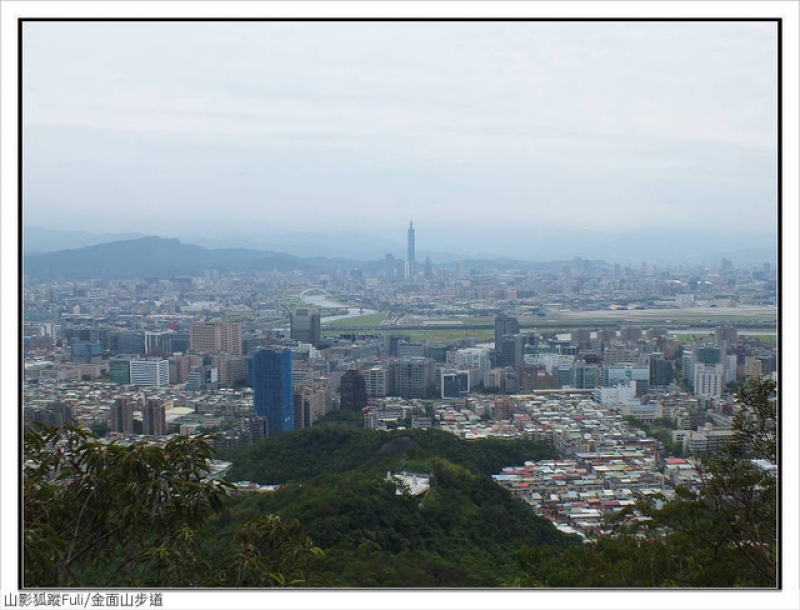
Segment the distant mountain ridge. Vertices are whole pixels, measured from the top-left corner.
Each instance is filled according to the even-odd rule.
[[[503,259],[523,262],[511,267],[526,268],[530,265],[554,264],[579,257],[624,265],[646,263],[664,265],[719,265],[722,258],[730,259],[735,266],[759,266],[766,262],[774,264],[778,256],[777,238],[764,235],[733,235],[698,231],[650,228],[610,232],[542,228],[532,233],[510,226],[502,230],[500,242],[497,233],[483,227],[474,227],[446,233],[431,227],[417,231],[416,260],[420,265],[428,255],[436,266],[461,261],[491,261],[495,267]],[[405,230],[389,232],[356,228],[314,232],[273,228],[264,232],[222,232],[209,236],[169,233],[161,237],[178,238],[182,244],[191,244],[210,249],[245,249],[289,255],[305,260],[309,258],[354,261],[353,265],[367,268],[391,253],[398,260],[406,258]],[[24,255],[38,254],[144,237],[142,233],[116,233],[94,234],[83,231],[56,230],[25,226],[23,234]]]
[[[34,226],[30,227],[25,226],[23,230],[23,248],[25,254],[40,254],[70,249],[76,249],[104,243],[142,238],[145,234],[137,232],[108,233],[98,234],[82,231],[46,229]]]
[[[275,270],[282,272],[295,270],[306,271],[314,269],[326,274],[335,266],[361,269],[367,272],[382,270],[386,263],[384,258],[368,260],[345,257],[332,257],[310,254],[306,257],[263,249],[233,248],[209,248],[172,238],[145,236],[132,239],[119,240],[44,253],[34,252],[25,243],[23,263],[25,276],[42,280],[63,279],[128,279],[138,277],[156,277],[165,279],[182,275],[202,275],[205,270],[215,269],[222,273],[250,273]],[[454,261],[460,261],[465,269],[481,273],[487,270],[509,272],[511,279],[515,271],[544,271],[557,270],[576,261],[577,256],[571,259],[535,261],[504,257],[470,257],[433,259],[433,266],[453,268]],[[735,265],[767,262],[774,264],[778,253],[764,249],[744,249],[732,252],[718,252],[708,257],[684,257],[684,264],[719,264],[722,258],[732,259]],[[610,267],[607,261],[582,257],[591,267]],[[80,233],[71,240],[89,235]]]
[[[222,272],[246,272],[278,270],[283,271],[308,269],[309,265],[290,255],[238,248],[211,250],[191,244],[183,244],[178,239],[149,236],[137,239],[117,241],[50,253],[24,256],[23,271],[26,276],[44,280],[60,278],[73,279],[128,279],[138,277],[152,277],[167,278],[187,275],[192,276],[201,275],[205,269],[216,269]]]
[[[205,270],[215,269],[222,273],[250,273],[275,270],[282,272],[295,270],[306,271],[314,269],[327,273],[333,265],[373,271],[383,268],[385,261],[364,261],[341,258],[314,257],[302,258],[282,253],[241,248],[211,249],[192,244],[186,244],[175,238],[149,236],[136,239],[124,240],[41,254],[26,254],[23,260],[23,272],[27,277],[40,280],[69,279],[83,280],[92,279],[127,279],[147,277],[166,279],[177,276],[201,276]],[[504,258],[492,260],[467,259],[464,266],[471,269],[498,268],[510,270],[529,269],[554,269],[564,265],[563,260],[535,263]],[[606,264],[596,260],[593,264]]]

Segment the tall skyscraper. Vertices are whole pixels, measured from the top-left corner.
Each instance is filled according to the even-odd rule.
[[[394,388],[396,395],[405,398],[425,398],[431,396],[435,393],[435,361],[431,359],[417,356],[408,356],[394,361]]]
[[[695,365],[695,373],[694,394],[700,396],[721,396],[724,386],[724,366],[721,364],[704,364],[700,363]]]
[[[495,348],[497,355],[497,359],[496,366],[500,367],[505,366],[515,366],[514,364],[506,363],[503,359],[501,347],[501,338],[507,335],[515,335],[519,334],[520,326],[517,318],[509,316],[505,314],[501,314],[495,317]]]
[[[167,426],[166,428],[165,408],[159,399],[148,399],[143,409],[143,431],[145,435],[161,436],[166,434]]]
[[[520,328],[517,318],[509,316],[505,314],[501,314],[495,317],[495,348],[497,348],[501,337],[505,335],[510,335],[519,334]]]
[[[415,255],[415,231],[413,227],[413,220],[411,220],[407,234],[408,256],[407,260],[409,272],[412,277],[416,274]]]
[[[496,350],[497,356],[496,361],[497,367],[521,367],[524,361],[524,354],[525,336],[520,334],[508,334],[500,337],[500,341],[497,345]]]
[[[321,322],[319,310],[312,308],[296,308],[291,312],[290,319],[290,333],[291,339],[306,343],[310,343],[315,347],[319,345],[321,337]]]
[[[385,254],[385,273],[387,278],[391,278],[395,277],[396,273],[396,262],[394,256],[390,253]]]
[[[131,403],[124,398],[116,398],[114,404],[110,410],[110,431],[120,433],[133,433],[133,407]]]
[[[287,348],[265,348],[254,351],[252,359],[253,397],[254,412],[258,415],[267,418],[269,436],[285,431],[292,430],[294,426],[293,417],[292,364],[291,350]]]
[[[340,381],[340,408],[344,410],[359,411],[367,406],[367,402],[366,383],[364,375],[357,369],[350,369],[345,372]]]

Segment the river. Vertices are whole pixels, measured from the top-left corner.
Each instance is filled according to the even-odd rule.
[[[311,306],[329,308],[346,308],[343,304],[329,299],[324,295],[316,295],[312,296],[304,296],[300,297],[304,302]],[[378,313],[377,310],[355,308],[351,307],[346,307],[348,313],[343,315],[324,316],[321,321],[325,323],[349,318]]]

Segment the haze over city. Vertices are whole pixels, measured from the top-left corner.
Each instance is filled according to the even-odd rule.
[[[439,607],[479,608],[512,598],[515,606],[592,608],[671,608],[676,587],[710,607],[733,608],[762,595],[768,607],[797,607],[795,528],[796,453],[781,431],[796,429],[796,391],[794,350],[796,175],[784,170],[795,156],[797,12],[751,2],[731,3],[750,20],[716,20],[722,3],[607,4],[614,11],[709,11],[704,20],[351,20],[352,12],[463,11],[564,11],[599,10],[579,3],[307,3],[309,14],[342,14],[339,21],[80,21],[90,10],[140,12],[139,3],[88,3],[75,21],[25,19],[11,30],[3,1],[4,63],[20,36],[20,219],[4,210],[21,239],[15,299],[4,300],[4,370],[17,363],[6,392],[4,455],[19,486],[13,519],[3,510],[3,533],[22,541],[4,557],[3,594],[21,586],[75,593],[72,605],[187,605],[200,588],[204,607],[294,607],[301,602],[367,607],[420,607],[435,588]],[[231,11],[306,14],[305,3],[142,3],[153,12]],[[39,3],[33,14],[71,10]],[[12,591],[6,604],[32,600]]]
[[[246,244],[269,250],[279,235],[298,234],[296,241],[314,242],[313,235],[342,236],[353,247],[362,239],[371,257],[384,254],[374,242],[401,243],[408,217],[417,219],[420,250],[544,260],[578,255],[639,260],[642,247],[656,243],[661,233],[674,250],[717,252],[775,247],[777,212],[777,28],[769,22],[553,22],[190,22],[56,23],[24,23],[23,65],[24,219],[25,227],[199,237],[227,246]]]

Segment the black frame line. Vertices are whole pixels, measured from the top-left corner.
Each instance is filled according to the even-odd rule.
[[[418,22],[558,22],[562,23],[577,22],[639,23],[662,22],[765,22],[777,24],[777,217],[776,303],[777,371],[779,380],[783,378],[783,342],[781,338],[783,303],[782,289],[783,227],[783,17],[522,17],[251,17],[17,17],[17,130],[17,178],[18,182],[17,201],[18,213],[17,242],[18,304],[19,310],[17,323],[18,349],[21,364],[19,373],[18,410],[19,423],[17,432],[20,458],[23,454],[24,440],[23,405],[24,363],[21,359],[23,348],[24,309],[22,300],[24,275],[23,254],[23,92],[23,24],[30,22],[181,22]],[[18,500],[18,589],[27,590],[24,585],[24,537],[22,524],[23,506],[23,472],[21,458],[18,464],[17,488]],[[777,498],[778,564],[776,590],[783,590],[782,502],[783,488],[779,474]],[[777,433],[779,469],[782,462],[783,426],[779,424]],[[467,591],[463,588],[399,589],[387,588],[380,591],[400,590]],[[546,590],[562,592],[593,591],[598,589],[569,588]],[[313,591],[364,591],[360,589],[339,588],[331,589],[320,588]],[[618,589],[610,588],[603,591],[652,591],[652,589]],[[729,589],[699,589],[683,588],[676,591],[716,591]],[[782,404],[778,395],[778,419],[782,420]],[[251,589],[221,589],[203,589],[218,591],[250,591]],[[92,589],[75,588],[71,591],[116,589]],[[765,590],[741,588],[742,591]],[[299,592],[311,589],[294,589]],[[178,588],[183,591],[191,589]]]

